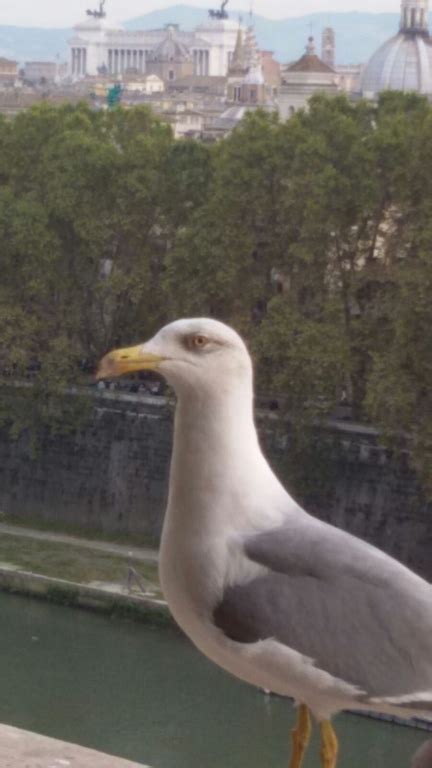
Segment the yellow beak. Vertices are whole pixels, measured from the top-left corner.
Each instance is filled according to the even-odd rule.
[[[145,351],[144,345],[138,345],[138,346],[120,349],[112,351],[103,357],[99,365],[96,375],[96,379],[111,378],[143,370],[157,370],[160,364],[165,358]]]

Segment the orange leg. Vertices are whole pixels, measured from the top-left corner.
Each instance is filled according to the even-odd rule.
[[[292,732],[292,738],[293,746],[289,768],[301,768],[303,761],[305,752],[309,743],[312,729],[311,723],[311,719],[308,707],[305,705],[300,705],[298,712],[298,716],[296,725]]]
[[[320,723],[321,738],[321,768],[336,768],[338,752],[338,742],[336,734],[330,721],[327,720]]]

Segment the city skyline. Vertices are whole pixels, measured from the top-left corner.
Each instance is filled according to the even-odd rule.
[[[230,5],[234,11],[248,11],[252,6],[255,13],[273,19],[300,16],[315,12],[328,13],[330,18],[332,12],[341,12],[354,11],[382,13],[387,12],[397,12],[399,8],[399,0],[347,0],[303,0],[301,6],[291,0],[231,0]],[[65,27],[72,26],[85,16],[86,9],[98,5],[98,0],[77,0],[68,4],[60,4],[55,0],[39,0],[36,6],[33,0],[4,0],[0,14],[0,25],[53,27]],[[108,14],[112,19],[122,20],[142,15],[151,11],[163,9],[180,3],[168,0],[108,0],[107,5]],[[194,0],[190,3],[186,0],[183,4],[203,8],[218,7],[220,3],[216,0]]]

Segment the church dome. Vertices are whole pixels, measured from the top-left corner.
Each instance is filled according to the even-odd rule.
[[[367,98],[386,90],[414,91],[425,94],[432,94],[432,47],[430,39],[424,36],[400,33],[382,45],[372,57],[364,71],[361,82],[362,92]]]
[[[381,92],[387,90],[413,91],[424,94],[432,94],[432,42],[428,30],[428,0],[402,0],[400,32],[382,45],[372,56],[363,73],[361,81],[361,90],[364,96],[372,98]]]
[[[168,28],[166,36],[154,50],[151,55],[152,60],[168,61],[173,60],[188,60],[190,56],[189,50],[177,36],[173,28]]]

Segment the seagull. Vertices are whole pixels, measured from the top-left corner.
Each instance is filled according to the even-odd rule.
[[[292,737],[290,768],[301,768],[315,718],[320,728],[320,763],[323,768],[336,768],[339,745],[331,720],[339,711],[349,709],[432,719],[432,586],[401,564],[369,544],[306,513],[288,493],[273,472],[261,451],[253,416],[253,366],[244,341],[234,330],[217,320],[202,318],[178,320],[162,328],[149,342],[111,352],[102,359],[97,377],[106,378],[143,370],[159,371],[174,389],[177,397],[168,504],[162,532],[160,559],[161,587],[175,620],[202,653],[230,673],[254,686],[294,699],[299,713]]]

